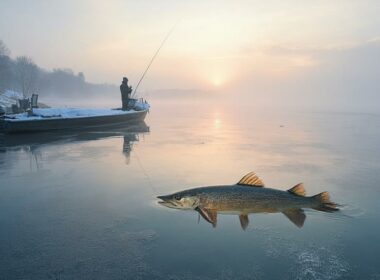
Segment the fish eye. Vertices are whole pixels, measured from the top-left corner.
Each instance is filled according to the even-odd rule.
[[[181,196],[179,194],[175,194],[177,195],[174,195],[174,198],[177,200],[181,200]]]

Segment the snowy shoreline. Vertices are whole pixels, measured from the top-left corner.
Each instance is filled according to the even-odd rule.
[[[0,94],[0,109],[1,109],[5,112],[6,112],[6,108],[8,108],[12,106],[13,105],[17,104],[19,99],[23,99],[24,98],[22,94],[18,92],[9,90],[6,90],[4,93]]]

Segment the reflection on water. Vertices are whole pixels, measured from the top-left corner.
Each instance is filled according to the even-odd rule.
[[[0,162],[0,279],[290,279],[377,279],[380,274],[378,263],[380,244],[378,219],[380,211],[378,190],[380,159],[380,118],[374,115],[280,112],[257,112],[228,104],[208,103],[165,104],[152,102],[152,109],[144,125],[134,128],[124,127],[102,130],[30,135],[1,136]],[[254,169],[265,180],[266,186],[285,191],[299,182],[304,182],[309,196],[327,190],[333,199],[346,205],[340,213],[325,213],[304,209],[307,220],[300,231],[285,218],[283,213],[255,214],[249,216],[250,224],[244,232],[240,229],[248,223],[244,216],[238,219],[236,215],[218,215],[218,227],[213,228],[203,220],[197,226],[197,218],[192,211],[176,211],[157,205],[157,196],[174,193],[195,186],[233,184],[244,174]],[[212,213],[202,213],[212,221]]]
[[[0,134],[0,153],[21,151],[30,155],[30,165],[31,169],[35,166],[38,170],[41,167],[42,151],[46,146],[53,145],[59,146],[61,144],[91,141],[105,139],[111,137],[123,137],[122,153],[125,157],[127,165],[128,163],[129,165],[133,144],[134,143],[139,141],[139,137],[149,132],[149,128],[145,122],[123,125],[119,125],[108,127],[88,128],[80,130],[66,131],[56,131],[36,133],[20,134]],[[0,158],[0,166],[8,164],[6,155]]]

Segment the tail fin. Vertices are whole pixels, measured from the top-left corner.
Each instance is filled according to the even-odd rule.
[[[323,192],[319,194],[318,194],[312,197],[318,202],[318,205],[315,207],[312,208],[319,211],[329,212],[332,212],[340,210],[339,209],[338,207],[339,205],[335,203],[330,201],[330,198],[328,192]]]

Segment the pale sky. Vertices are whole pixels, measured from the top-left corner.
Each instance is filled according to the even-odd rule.
[[[380,30],[380,1],[288,1],[176,0],[103,1],[77,0],[56,1],[52,0],[0,0],[0,38],[12,51],[11,56],[26,55],[32,57],[37,64],[47,69],[58,68],[72,68],[75,72],[84,71],[87,80],[94,82],[120,83],[122,75],[127,75],[133,83],[137,81],[152,56],[170,29],[176,24],[176,28],[160,53],[149,72],[143,88],[148,89],[170,88],[211,90],[217,88],[231,89],[237,86],[243,91],[253,84],[259,89],[274,85],[288,86],[293,83],[318,83],[316,79],[326,71],[334,72],[336,67],[346,71],[342,64],[355,57],[359,67],[372,69],[369,75],[380,74],[380,68],[373,65],[371,61],[379,62]],[[370,65],[361,65],[361,54]]]

